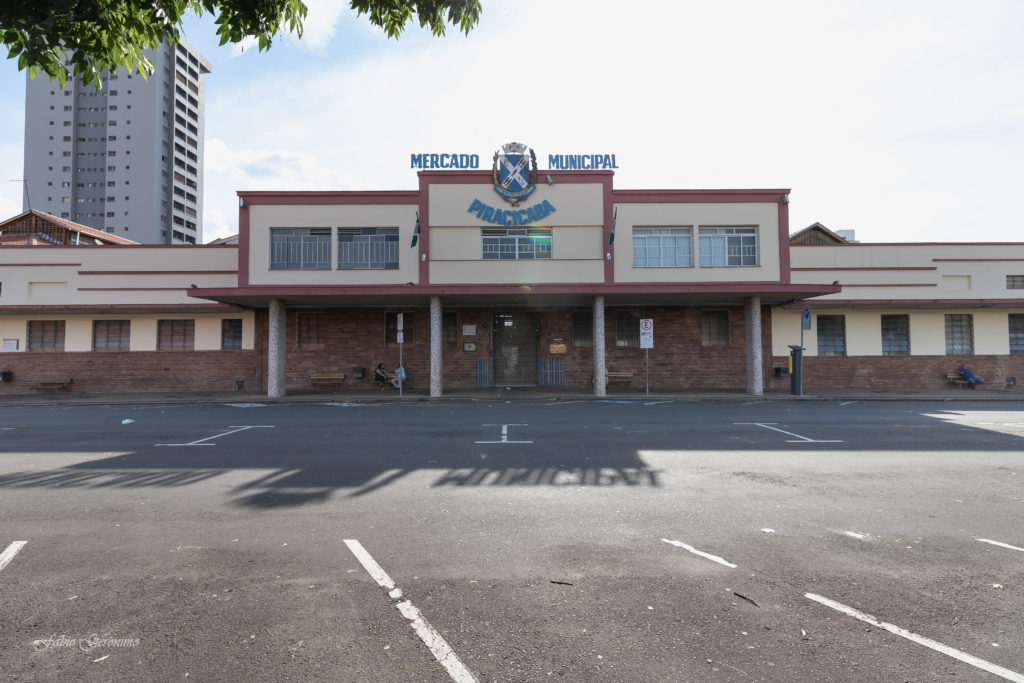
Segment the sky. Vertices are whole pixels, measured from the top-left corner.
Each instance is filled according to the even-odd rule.
[[[309,10],[303,37],[280,36],[268,52],[218,45],[211,16],[187,20],[186,38],[213,66],[206,78],[204,242],[237,232],[238,190],[412,190],[418,186],[411,153],[477,153],[485,170],[498,146],[515,140],[533,148],[543,170],[549,154],[616,154],[614,186],[620,189],[791,188],[790,232],[818,222],[833,230],[854,230],[860,242],[1024,241],[1024,223],[1019,198],[1024,195],[1024,3],[1017,0],[859,0],[855,3],[814,0],[616,0],[484,0],[481,22],[467,37],[451,28],[443,39],[412,25],[395,41],[339,1],[306,0]],[[23,166],[25,76],[12,60],[0,63],[0,218],[21,213]]]

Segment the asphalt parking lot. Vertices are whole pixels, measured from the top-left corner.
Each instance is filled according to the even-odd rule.
[[[924,681],[1024,679],[1024,405],[1013,402],[716,401],[608,400],[465,401],[35,406],[0,406],[0,676],[8,680],[664,681]]]

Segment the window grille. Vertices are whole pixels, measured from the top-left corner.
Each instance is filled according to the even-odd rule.
[[[946,355],[973,355],[974,351],[973,338],[973,316],[969,314],[945,314]]]
[[[690,228],[651,227],[653,228],[633,228],[633,267],[692,267],[692,241]]]
[[[882,355],[909,355],[910,351],[909,328],[909,315],[881,315]]]
[[[819,356],[846,356],[845,333],[845,315],[817,315],[817,343]]]

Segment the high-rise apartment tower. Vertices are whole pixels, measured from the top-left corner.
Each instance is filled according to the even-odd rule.
[[[24,173],[26,192],[24,208],[39,210],[142,243],[202,243],[202,220],[204,129],[204,75],[210,72],[210,64],[184,41],[145,52],[156,68],[148,78],[121,70],[106,76],[101,92],[75,77],[62,88],[43,74],[27,79]]]

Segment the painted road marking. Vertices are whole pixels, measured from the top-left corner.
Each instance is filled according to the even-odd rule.
[[[1017,551],[1024,552],[1024,548],[1018,547],[997,541],[986,539],[979,538],[975,540],[982,542]]]
[[[14,558],[17,554],[27,543],[27,541],[14,541],[8,545],[6,549],[0,555],[0,570],[3,570]]]
[[[742,422],[740,423],[732,423],[736,425],[754,425],[795,437],[797,438],[793,440],[786,440],[787,443],[843,443],[843,440],[823,440],[813,439],[806,437],[771,426],[778,423],[748,423]]]
[[[217,444],[211,443],[202,443],[207,441],[250,429],[259,428],[273,428],[276,426],[270,425],[257,425],[253,426],[229,426],[230,431],[188,443],[163,443],[153,444],[156,446],[168,446],[172,447],[187,446],[214,446]]]
[[[703,552],[683,542],[665,539],[661,539],[663,542],[680,547],[692,553],[728,567],[731,568],[736,568],[738,565],[729,562],[723,558],[718,556]]]
[[[394,605],[409,622],[416,633],[432,653],[436,660],[444,666],[455,683],[478,683],[478,679],[469,671],[439,633],[430,625],[417,608],[408,600],[404,600]],[[364,568],[381,588],[385,589],[392,600],[402,599],[402,592],[386,572],[365,549],[357,539],[344,539],[345,544]]]
[[[504,443],[506,444],[510,443],[515,444],[532,444],[534,441],[508,441],[508,426],[528,426],[528,424],[523,423],[521,424],[501,424],[501,440],[497,441],[474,441],[478,444]],[[484,427],[499,426],[496,424],[483,424]]]
[[[883,629],[889,632],[912,641],[992,674],[1017,683],[1024,683],[1024,675],[1004,668],[891,624],[879,621],[876,617],[816,594],[806,593],[805,597],[842,613]]]

